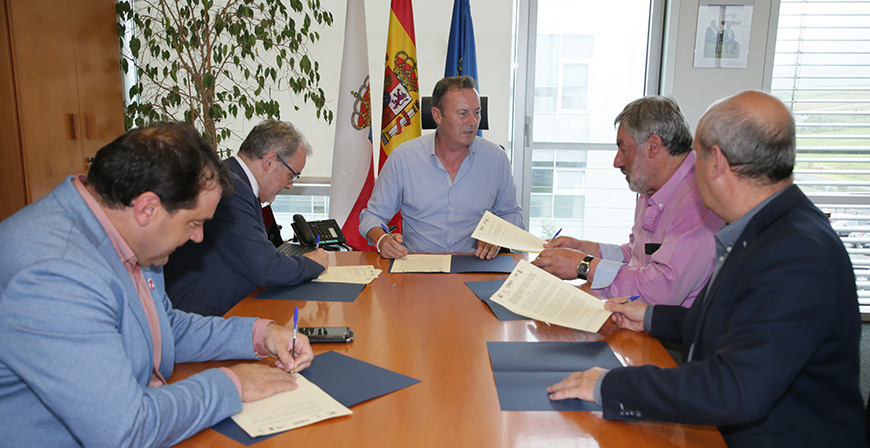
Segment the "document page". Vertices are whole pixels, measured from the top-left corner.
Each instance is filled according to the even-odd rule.
[[[263,436],[293,429],[331,418],[352,414],[351,410],[344,406],[301,375],[296,374],[296,381],[299,386],[295,391],[282,392],[267,398],[251,402],[243,403],[243,410],[231,418],[251,437]]]
[[[471,236],[476,239],[488,243],[515,250],[536,253],[542,252],[545,241],[514,225],[488,211],[486,211]]]
[[[602,301],[546,272],[524,260],[520,260],[516,267],[496,293],[489,299],[517,314],[542,321],[589,332],[597,332],[612,313],[605,310]]]
[[[374,280],[382,271],[370,265],[359,265],[357,266],[330,266],[317,278],[311,281],[339,283],[367,284]]]
[[[447,273],[451,272],[451,255],[431,254],[409,254],[407,256],[394,260],[390,272],[393,273],[414,273],[437,272],[443,272]]]

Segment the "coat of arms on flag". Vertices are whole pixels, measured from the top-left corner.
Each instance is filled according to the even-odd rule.
[[[411,120],[419,111],[417,73],[416,60],[403,50],[396,53],[391,64],[387,60],[384,83],[384,104],[382,122],[382,145],[387,146],[393,137],[402,133],[402,129],[411,125]]]
[[[360,86],[358,92],[350,91],[355,100],[351,117],[351,125],[357,130],[363,130],[371,125],[371,104],[369,84],[369,77],[368,75]]]

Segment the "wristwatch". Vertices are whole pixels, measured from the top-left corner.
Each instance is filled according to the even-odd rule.
[[[576,267],[577,273],[577,277],[581,279],[586,280],[591,266],[591,261],[595,258],[591,255],[587,255]]]

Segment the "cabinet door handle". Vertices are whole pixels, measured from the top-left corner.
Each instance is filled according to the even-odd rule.
[[[77,141],[81,139],[81,131],[79,115],[80,114],[75,113],[69,114],[72,128],[72,132],[73,140]]]
[[[90,113],[85,113],[84,115],[85,127],[84,125],[85,133],[85,137],[90,140],[96,138],[96,122],[95,115]]]

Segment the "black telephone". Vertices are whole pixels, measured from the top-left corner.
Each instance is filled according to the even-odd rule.
[[[299,243],[304,246],[314,246],[318,235],[320,238],[320,245],[346,244],[347,240],[334,218],[320,221],[313,221],[309,222],[301,215],[295,214],[291,225]]]

